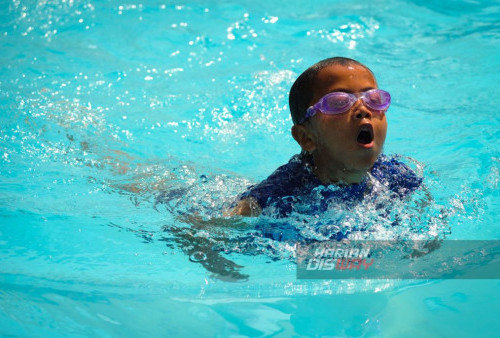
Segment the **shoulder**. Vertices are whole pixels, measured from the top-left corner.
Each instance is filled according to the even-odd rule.
[[[258,184],[250,186],[247,191],[240,195],[238,199],[243,199],[249,197],[253,197],[262,208],[266,207],[271,201],[282,197],[294,195],[308,185],[314,182],[315,177],[310,166],[310,159],[306,156],[308,155],[298,154],[292,157],[289,162],[279,167],[267,178]]]
[[[422,183],[422,178],[417,175],[414,170],[410,168],[407,164],[403,163],[401,156],[398,155],[388,156],[381,154],[374,165],[371,172],[373,176],[389,187],[389,189],[403,195],[413,191],[420,187]]]

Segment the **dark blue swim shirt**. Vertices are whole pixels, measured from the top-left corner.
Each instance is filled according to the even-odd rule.
[[[331,203],[340,203],[347,204],[359,202],[367,198],[374,198],[379,190],[387,191],[395,197],[401,198],[416,190],[422,183],[422,178],[418,177],[410,167],[398,160],[398,156],[389,157],[381,154],[373,166],[369,174],[360,184],[342,185],[324,185],[313,173],[313,160],[311,155],[302,153],[292,157],[288,163],[280,167],[266,179],[260,183],[249,187],[247,191],[239,196],[238,200],[250,197],[254,198],[263,209],[263,214],[275,217],[286,217],[294,211],[303,214],[313,214],[326,211]]]

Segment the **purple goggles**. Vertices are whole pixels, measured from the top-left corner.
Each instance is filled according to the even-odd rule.
[[[332,92],[325,95],[315,104],[307,109],[306,115],[304,117],[299,123],[303,123],[307,119],[315,115],[318,110],[325,114],[330,115],[336,115],[341,114],[349,110],[360,97],[366,106],[371,109],[378,112],[383,112],[389,107],[391,100],[390,94],[383,90],[377,89],[373,89],[364,92],[355,94],[343,92]]]

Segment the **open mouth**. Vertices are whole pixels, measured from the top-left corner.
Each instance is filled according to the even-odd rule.
[[[372,125],[368,124],[365,124],[361,126],[357,136],[357,142],[362,145],[369,145],[373,142],[374,138],[373,129]]]

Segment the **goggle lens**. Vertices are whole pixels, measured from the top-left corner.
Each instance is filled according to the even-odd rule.
[[[363,98],[364,103],[369,107],[375,110],[382,110],[387,109],[389,104],[390,104],[390,97],[389,93],[382,90],[371,90],[364,93]]]
[[[351,98],[345,93],[335,92],[337,93],[332,93],[327,97],[325,97],[325,99],[323,103],[323,106],[324,110],[329,111],[335,112],[336,111],[343,111],[347,109],[352,105],[351,102]],[[323,109],[319,109],[322,110],[323,112]]]

